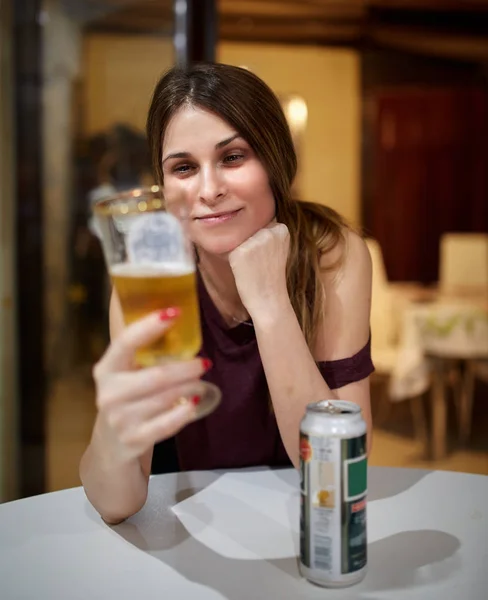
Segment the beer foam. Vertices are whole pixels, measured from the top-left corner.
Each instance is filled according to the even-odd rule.
[[[111,276],[128,277],[149,277],[178,276],[192,274],[195,270],[193,266],[186,263],[121,263],[110,267],[109,272]]]

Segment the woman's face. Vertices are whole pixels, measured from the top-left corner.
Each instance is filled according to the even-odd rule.
[[[163,141],[162,155],[164,179],[164,192],[169,204],[173,201],[184,201],[189,215],[189,236],[196,245],[208,253],[222,255],[229,253],[258,231],[270,223],[275,213],[275,205],[266,170],[249,145],[229,124],[213,113],[199,107],[185,106],[176,113],[169,123]]]

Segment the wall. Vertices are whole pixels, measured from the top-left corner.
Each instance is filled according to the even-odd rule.
[[[0,183],[0,502],[14,499],[17,494],[17,405],[15,324],[16,320],[15,299],[14,295],[15,285],[14,275],[15,271],[14,178],[14,150],[12,80],[13,75],[12,56],[11,4],[4,0],[0,5]]]
[[[360,135],[360,86],[359,57],[356,52],[344,49],[334,49],[315,47],[222,43],[219,48],[219,61],[226,63],[245,66],[264,79],[277,94],[295,93],[301,95],[308,104],[308,121],[301,151],[301,194],[304,199],[327,204],[340,212],[354,223],[358,223],[359,213]]]
[[[359,56],[355,51],[314,47],[244,44],[224,42],[218,46],[218,59],[222,62],[247,66],[266,81],[278,94],[297,93],[307,101],[309,117],[302,150],[300,187],[302,198],[329,204],[355,223],[359,221],[360,133],[360,89]],[[84,48],[83,122],[85,134],[93,135],[119,120],[143,129],[152,90],[159,76],[173,64],[173,53],[171,41],[152,37],[91,34],[85,37]]]
[[[144,130],[150,99],[154,88],[160,76],[174,64],[173,39],[148,36],[134,36],[90,34],[84,37],[83,48],[83,65],[84,69],[82,109],[83,113],[83,133],[89,136],[103,131],[115,123],[123,122]]]

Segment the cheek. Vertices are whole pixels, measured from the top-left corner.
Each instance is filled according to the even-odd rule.
[[[193,194],[188,183],[189,179],[185,180],[180,180],[170,176],[165,179],[163,190],[164,196],[168,204],[175,203],[182,203],[191,209],[194,196],[194,191]]]
[[[269,183],[268,175],[260,165],[247,169],[241,169],[236,175],[234,182],[234,190],[241,199],[245,201],[248,206],[261,214],[274,213],[275,204],[274,199]]]

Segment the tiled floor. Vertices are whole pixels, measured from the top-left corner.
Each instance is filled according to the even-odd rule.
[[[52,491],[80,485],[78,474],[78,463],[90,437],[92,425],[95,417],[94,392],[90,368],[77,370],[69,377],[64,378],[52,386],[48,418],[48,488]],[[485,407],[488,396],[488,387],[478,388],[472,439],[468,449],[457,449],[455,442],[454,429],[451,433],[451,448],[448,456],[437,462],[424,459],[422,445],[415,440],[412,429],[410,413],[406,404],[394,406],[386,427],[374,429],[373,449],[369,464],[376,465],[449,470],[488,474],[488,414]]]

